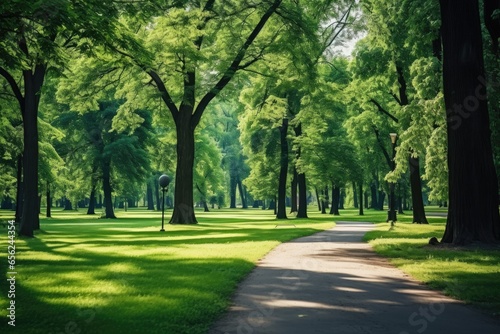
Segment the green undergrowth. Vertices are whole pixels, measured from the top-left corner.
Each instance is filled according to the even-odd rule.
[[[32,239],[18,237],[16,241],[15,288],[16,328],[9,326],[7,315],[9,285],[6,279],[0,281],[0,333],[74,333],[205,333],[214,320],[224,312],[237,285],[252,269],[256,262],[279,243],[327,229],[334,225],[331,215],[304,220],[277,221],[269,210],[217,210],[207,213],[196,213],[200,224],[187,226],[165,224],[166,232],[160,232],[162,214],[141,209],[116,212],[119,219],[102,219],[79,212],[53,211],[53,218],[41,218],[41,228]],[[0,226],[1,269],[3,277],[7,277],[7,228]],[[0,211],[0,220],[7,221],[13,212]]]

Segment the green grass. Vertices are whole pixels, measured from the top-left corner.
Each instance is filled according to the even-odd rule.
[[[411,224],[411,215],[398,215],[398,222],[392,229],[386,221],[387,212],[377,212],[369,210],[370,221],[377,222],[377,229],[365,235],[365,240],[370,242],[377,253],[389,258],[392,263],[416,279],[454,298],[459,299],[476,306],[495,316],[500,316],[500,250],[473,249],[429,246],[428,242],[431,237],[436,237],[440,240],[444,232],[446,221],[445,217],[435,217],[429,218],[429,225]],[[441,212],[433,208],[427,208],[427,212]]]
[[[81,212],[53,212],[54,218],[41,220],[41,229],[33,239],[16,238],[16,329],[7,325],[8,285],[5,279],[0,280],[0,332],[27,333],[177,333],[205,333],[212,322],[224,312],[239,281],[249,273],[257,261],[279,243],[333,227],[333,217],[316,215],[314,219],[292,221],[297,227],[282,225],[275,228],[277,222],[270,211],[256,210],[215,210],[209,213],[196,213],[200,224],[192,226],[166,225],[166,232],[160,233],[161,217],[160,213],[143,210],[118,211],[116,220],[106,220],[88,216]],[[7,229],[0,226],[1,270],[4,278],[7,274]],[[8,220],[13,212],[0,211],[0,220]]]
[[[175,333],[205,333],[213,321],[224,312],[239,281],[249,273],[257,261],[279,243],[332,227],[332,221],[369,221],[377,223],[377,228],[365,236],[377,252],[389,258],[391,262],[415,278],[451,296],[481,307],[493,314],[500,314],[500,251],[447,249],[427,246],[429,238],[442,236],[445,225],[445,217],[429,217],[429,225],[411,225],[411,215],[398,215],[399,221],[392,229],[385,221],[387,212],[366,210],[363,217],[357,216],[357,210],[341,210],[341,216],[319,215],[312,206],[309,220],[292,220],[297,227],[282,225],[275,228],[277,222],[270,211],[256,210],[215,210],[209,213],[197,213],[200,224],[192,226],[174,226],[166,224],[166,233],[160,233],[161,217],[160,213],[143,210],[117,211],[117,220],[107,220],[86,216],[83,211],[77,212],[54,211],[54,218],[41,220],[42,229],[34,239],[17,238],[16,247],[16,331],[7,325],[7,280],[0,280],[0,333],[7,333]],[[7,228],[0,226],[0,269],[5,278],[7,270]],[[0,210],[0,222],[11,218],[13,212]],[[445,212],[438,208],[427,208],[427,212]]]

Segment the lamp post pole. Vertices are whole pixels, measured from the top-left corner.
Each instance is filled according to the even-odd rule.
[[[168,186],[170,182],[170,178],[166,175],[164,174],[159,177],[159,184],[162,189],[163,196],[162,197],[162,226],[160,232],[164,232],[165,231],[164,226],[164,220],[165,200],[165,192],[168,191]]]
[[[388,221],[392,222],[393,225],[397,220],[397,213],[395,209],[396,204],[395,201],[395,190],[394,192],[395,185],[392,181],[390,184],[390,195],[389,202]],[[396,150],[395,150],[397,138],[397,134],[395,133],[390,133],[390,135],[392,146],[392,163],[391,170],[394,172],[396,166],[395,159]]]

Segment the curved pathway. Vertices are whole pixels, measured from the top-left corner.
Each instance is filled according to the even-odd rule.
[[[415,333],[500,334],[500,322],[420,284],[389,264],[387,260],[375,254],[367,243],[362,242],[362,236],[375,226],[369,223],[338,222],[335,228],[330,230],[282,244],[269,253],[240,285],[233,299],[233,304],[227,314],[214,325],[208,334],[254,334],[261,333],[292,334],[326,333],[331,334],[355,333],[406,334]]]

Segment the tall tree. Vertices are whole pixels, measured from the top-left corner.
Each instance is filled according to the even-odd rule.
[[[82,2],[73,0],[71,5],[63,5],[57,0],[35,2],[13,1],[2,1],[0,5],[2,16],[0,23],[1,45],[3,51],[0,55],[0,74],[9,85],[18,103],[23,122],[24,136],[23,165],[23,209],[19,233],[32,238],[34,229],[39,228],[38,203],[38,160],[39,156],[37,119],[43,84],[49,68],[54,70],[59,69],[64,65],[64,51],[71,47],[89,51],[92,42],[99,43],[114,42],[119,39],[111,37],[116,28],[118,11],[116,4],[93,0]]]
[[[389,173],[385,179],[392,184],[398,181],[409,168],[413,217],[414,223],[427,223],[422,194],[422,185],[420,173],[420,158],[425,156],[425,149],[428,136],[421,136],[422,132],[419,127],[423,125],[416,108],[411,109],[407,107],[414,102],[409,73],[409,67],[416,58],[424,56],[428,57],[432,55],[432,43],[438,31],[435,26],[436,16],[432,11],[436,9],[431,3],[425,0],[411,1],[389,1],[367,0],[363,2],[365,6],[369,31],[366,41],[370,42],[367,50],[360,50],[357,56],[363,60],[365,67],[370,66],[375,70],[368,76],[380,76],[379,85],[371,87],[382,91],[376,96],[366,97],[380,113],[395,123],[391,126],[399,135],[397,155],[396,173]],[[369,64],[375,60],[378,64]],[[411,17],[418,16],[418,20]]]
[[[443,57],[443,74],[444,96],[448,119],[449,208],[446,229],[442,239],[443,243],[464,244],[475,242],[492,242],[500,240],[500,220],[498,206],[498,181],[493,161],[492,153],[487,94],[483,79],[485,78],[482,39],[478,0],[440,0],[442,25]]]
[[[182,74],[182,91],[178,92],[178,100],[173,94],[177,89],[169,87],[170,73],[162,73],[162,66],[152,67],[140,63],[140,67],[148,74],[158,90],[175,123],[177,136],[177,161],[176,165],[174,210],[170,222],[176,224],[197,224],[193,206],[193,166],[195,155],[195,131],[208,105],[228,84],[238,71],[247,68],[260,59],[269,42],[255,43],[257,38],[270,18],[280,7],[282,0],[274,0],[269,5],[265,2],[247,7],[235,3],[222,7],[217,5],[214,0],[209,0],[201,7],[198,2],[186,4],[186,8],[177,8],[172,10],[170,15],[158,18],[152,26],[157,35],[161,29],[166,29],[174,38],[178,38],[174,45],[166,47],[174,51],[173,56],[178,60],[175,65]],[[198,64],[209,54],[214,54],[214,50],[218,50],[223,59],[217,58],[219,65],[208,69],[212,73],[207,73],[203,79],[207,80],[206,85],[212,86],[201,95],[199,81],[202,69]],[[247,37],[242,37],[229,33],[236,28]],[[187,22],[191,30],[185,28]],[[253,44],[260,44],[253,48]],[[156,41],[162,43],[166,41]]]

